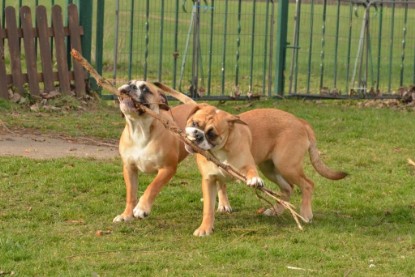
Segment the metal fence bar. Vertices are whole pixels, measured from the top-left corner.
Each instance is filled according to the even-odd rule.
[[[264,48],[263,57],[264,55],[263,64],[263,70],[262,89],[262,95],[265,95],[266,88],[267,64],[267,57],[268,49],[267,51],[268,41],[268,35],[269,29],[268,31],[269,25],[269,6],[270,0],[267,0],[266,6],[265,23],[265,31],[264,44]]]
[[[104,22],[105,0],[98,0],[97,2],[96,23],[96,33],[95,44],[96,48],[95,53],[95,67],[98,73],[102,75],[103,63],[103,52],[104,48],[103,44],[104,36],[104,28],[103,24],[100,24],[100,22]],[[101,91],[101,88],[96,85],[96,83],[95,79],[92,79],[93,89],[96,90]]]
[[[382,39],[381,33],[382,35],[383,21],[383,4],[380,4],[379,19],[379,23],[378,21],[379,26],[378,31],[378,60],[377,65],[378,71],[377,69],[376,84],[376,91],[379,91],[380,76],[381,68],[381,55],[382,49],[381,45]]]
[[[149,48],[148,50],[149,44],[149,31],[150,27],[149,18],[149,13],[150,7],[149,0],[146,0],[145,25],[145,42],[144,61],[144,80],[147,80],[148,66],[148,62]]]
[[[255,30],[256,12],[256,0],[253,0],[253,9],[252,13],[253,13],[252,25],[251,44],[251,56],[250,71],[249,88],[249,92],[251,93],[253,89],[253,74],[254,56],[255,38]]]
[[[339,39],[339,35],[340,19],[339,21],[340,15],[340,0],[337,0],[336,15],[338,19],[336,23],[335,39],[334,52],[334,71],[333,84],[333,88],[337,89],[337,82],[338,62],[338,55]]]
[[[392,79],[392,69],[393,53],[392,48],[393,50],[394,40],[394,26],[395,22],[394,18],[395,12],[395,2],[393,2],[392,5],[391,28],[390,40],[389,63],[389,70],[388,87],[388,91],[392,90],[391,89]]]
[[[351,50],[351,42],[352,32],[353,14],[353,6],[351,2],[350,1],[349,8],[350,6],[349,15],[349,20],[348,39],[347,55],[346,62],[346,93],[349,93],[349,82],[350,68]]]
[[[285,59],[287,43],[287,28],[289,5],[288,1],[279,1],[278,6],[278,13],[277,17],[278,19],[277,40],[277,44],[276,49],[277,53],[276,58],[276,73],[275,90],[277,95],[282,96],[284,93],[284,83]]]
[[[130,34],[129,40],[129,44],[128,69],[128,79],[131,80],[132,78],[132,66],[133,48],[134,29],[134,6],[135,0],[130,0],[130,29],[129,36]]]
[[[158,81],[162,81],[162,74],[163,56],[163,50],[164,26],[164,21],[165,5],[165,1],[163,0],[161,0],[161,4],[160,19],[161,17],[160,24],[160,34],[159,41],[160,39],[159,48],[159,57],[158,76]]]
[[[228,13],[229,0],[225,0],[225,10],[224,25],[223,44],[222,60],[221,75],[221,94],[223,97],[225,90],[225,80],[226,76],[225,72],[226,68],[226,56],[227,36],[227,27],[228,17],[226,16]]]
[[[310,93],[310,87],[311,69],[312,56],[313,44],[313,37],[314,17],[314,0],[311,0],[310,13],[310,31],[309,40],[310,44],[309,49],[308,62],[307,81],[306,95]]]
[[[408,4],[407,0],[405,4],[404,21],[403,33],[402,44],[401,60],[400,71],[400,86],[403,86],[404,80],[403,82],[404,76],[404,69],[405,51],[406,43],[407,29],[408,11]]]
[[[322,48],[320,54],[320,89],[323,88],[324,69],[325,63],[324,65],[325,51],[325,44],[326,24],[326,20],[327,4],[327,0],[324,0],[323,5],[324,5],[323,8],[322,28],[321,48]]]
[[[212,69],[212,56],[213,54],[212,49],[213,47],[214,19],[215,4],[214,0],[212,0],[211,6],[210,9],[211,14],[210,15],[210,31],[209,48],[209,52],[208,71],[208,78],[207,91],[207,95],[210,96],[211,92],[211,85],[212,77],[211,79]]]
[[[116,4],[115,11],[115,24],[114,49],[113,53],[114,65],[117,65],[118,63],[118,49],[119,29],[119,17],[120,15],[119,0],[116,0],[115,6]],[[114,66],[113,69],[113,74],[114,84],[117,77],[117,66]]]
[[[177,60],[179,55],[178,46],[178,32],[179,12],[179,0],[176,0],[175,18],[174,20],[175,24],[174,33],[174,43],[173,62],[173,88],[176,88],[177,76]]]
[[[238,93],[239,89],[239,65],[240,49],[240,45],[241,25],[241,20],[242,4],[242,0],[238,0],[238,4],[237,23],[237,28],[236,51],[236,56],[235,75],[235,89]]]
[[[198,96],[199,80],[199,65],[201,61],[200,56],[200,0],[196,0],[194,3],[194,7],[193,12],[194,10],[193,23],[193,36],[192,71],[192,78],[190,91],[191,97],[195,98]]]
[[[270,21],[271,23],[269,35],[270,36],[269,43],[269,52],[268,71],[268,97],[272,97],[272,90],[273,70],[273,56],[274,52],[273,48],[274,42],[274,31],[275,19],[274,21],[275,15],[275,1],[271,1],[271,17]]]
[[[299,1],[298,4],[297,20],[298,22],[296,25],[296,32],[298,32],[295,37],[296,39],[294,45],[295,54],[294,59],[295,63],[294,68],[294,93],[298,92],[297,91],[297,89],[298,81],[297,83],[298,77],[298,60],[300,45],[300,38],[299,33],[301,18],[301,10],[302,4],[301,6],[301,1]]]

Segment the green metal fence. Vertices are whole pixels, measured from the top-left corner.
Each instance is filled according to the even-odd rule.
[[[162,81],[194,96],[234,96],[250,94],[271,94],[275,51],[275,27],[273,23],[274,11],[277,5],[272,1],[248,1],[212,0],[200,1],[182,0],[166,1],[162,0],[154,1],[145,0],[137,1],[132,0],[120,1],[116,0],[115,4],[116,18],[113,78],[119,83],[131,78],[157,80]]]
[[[401,87],[415,84],[415,0],[398,1],[330,0],[277,1],[267,0],[94,0],[18,0],[2,0],[2,11],[6,5],[19,6],[51,5],[58,4],[65,8],[68,3],[75,3],[79,6],[81,24],[85,30],[82,42],[83,53],[104,76],[113,80],[115,85],[120,85],[130,79],[158,80],[196,97],[223,98],[255,95],[272,96],[364,97],[394,94]]]
[[[415,83],[415,1],[316,1],[309,1],[298,1],[296,5],[290,5],[295,14],[292,21],[287,25],[295,27],[289,31],[288,37],[292,46],[287,52],[287,69],[288,83],[285,88],[288,95],[314,95],[332,97],[347,96],[359,97],[384,96],[396,93],[401,88]]]

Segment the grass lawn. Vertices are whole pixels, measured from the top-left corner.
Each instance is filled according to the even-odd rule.
[[[228,186],[231,205],[235,211],[231,214],[217,214],[214,235],[198,239],[191,234],[199,226],[202,214],[200,179],[193,156],[182,163],[177,174],[158,196],[150,218],[114,225],[111,220],[124,209],[125,190],[121,172],[121,159],[102,160],[67,158],[41,161],[15,157],[0,157],[0,276],[33,276],[362,276],[415,276],[414,240],[415,210],[414,190],[415,170],[406,163],[407,158],[415,159],[414,143],[415,115],[414,111],[370,108],[360,108],[353,102],[317,102],[293,100],[255,102],[254,107],[276,107],[290,112],[309,121],[314,127],[323,159],[330,167],[347,171],[351,176],[337,182],[327,180],[319,176],[306,160],[306,172],[316,183],[313,206],[316,219],[301,232],[287,212],[281,217],[269,218],[256,214],[256,210],[265,204],[258,200],[253,191],[242,184],[232,183]],[[123,121],[118,110],[110,105],[101,105],[89,111],[60,113],[34,113],[0,101],[0,120],[10,128],[32,128],[42,132],[113,139],[118,137],[123,127]],[[245,102],[227,102],[213,104],[236,114],[249,109]],[[140,179],[139,191],[142,192],[152,177],[144,174]],[[298,189],[292,201],[297,206],[300,200]],[[101,236],[95,235],[100,229],[105,233]],[[276,190],[268,181],[267,186]]]

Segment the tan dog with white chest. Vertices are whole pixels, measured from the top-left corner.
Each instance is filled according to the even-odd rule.
[[[306,152],[309,152],[312,164],[319,174],[329,179],[336,180],[344,178],[347,174],[343,172],[333,171],[322,162],[317,147],[314,133],[310,125],[304,120],[300,119],[289,113],[276,109],[255,109],[235,116],[206,104],[200,104],[194,110],[186,123],[186,136],[204,150],[208,150],[222,162],[232,165],[247,177],[247,185],[252,186],[262,186],[263,182],[258,173],[256,165],[268,179],[280,186],[283,200],[289,201],[295,183],[301,188],[302,194],[301,215],[309,222],[313,216],[311,205],[314,183],[304,175],[303,162]],[[230,207],[226,195],[226,189],[224,182],[229,179],[229,175],[202,156],[198,154],[197,161],[199,169],[202,175],[203,205],[203,219],[199,228],[193,234],[197,236],[205,236],[213,232],[214,218],[214,211],[216,199],[216,187],[219,191],[219,205]],[[282,212],[283,208],[277,204],[273,209],[268,209],[264,213],[268,215]]]
[[[114,218],[113,222],[129,221],[135,218],[144,218],[149,215],[155,198],[165,184],[172,178],[176,171],[178,165],[188,154],[184,148],[184,144],[181,142],[157,120],[143,111],[138,112],[131,98],[155,112],[172,121],[175,121],[180,128],[184,128],[186,120],[194,105],[190,104],[180,105],[170,109],[166,98],[159,87],[166,88],[163,84],[153,83],[133,80],[119,88],[120,96],[120,108],[125,117],[126,125],[121,136],[119,146],[119,150],[123,163],[123,172],[126,188],[126,206],[124,212]],[[145,173],[158,173],[154,179],[149,185],[137,203],[138,175],[140,172]]]

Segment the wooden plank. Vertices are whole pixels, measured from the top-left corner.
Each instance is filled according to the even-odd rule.
[[[54,90],[53,76],[53,72],[52,59],[50,45],[50,38],[47,17],[46,8],[43,6],[37,6],[36,11],[36,18],[39,40],[39,45],[41,60],[43,76],[44,89],[46,93]]]
[[[35,43],[34,42],[35,38],[33,35],[32,19],[31,12],[30,8],[28,6],[24,6],[20,8],[20,16],[21,24],[23,32],[23,40],[25,52],[26,65],[29,82],[29,87],[31,95],[39,95],[39,82],[37,74],[36,53]]]
[[[68,7],[69,30],[70,34],[70,39],[71,47],[81,53],[81,37],[80,30],[78,13],[77,6],[71,3]],[[74,73],[75,81],[75,87],[76,97],[80,97],[85,95],[86,85],[86,75],[82,66],[78,62],[74,61],[73,64]]]
[[[4,44],[5,32],[1,25],[1,21],[0,23],[0,97],[6,99],[10,98],[9,97],[8,92],[8,82],[7,78],[5,62],[4,51]]]
[[[9,5],[5,10],[5,19],[7,31],[8,43],[10,54],[11,69],[13,81],[14,86],[20,94],[24,94],[25,91],[23,87],[22,72],[20,58],[20,46],[18,34],[18,30],[16,22],[16,16],[15,9]]]
[[[67,59],[65,45],[64,41],[65,39],[64,34],[64,30],[62,16],[62,10],[60,6],[54,5],[52,8],[52,25],[54,36],[55,45],[56,59],[58,70],[59,80],[61,92],[66,93],[70,93],[70,85],[69,80]]]

